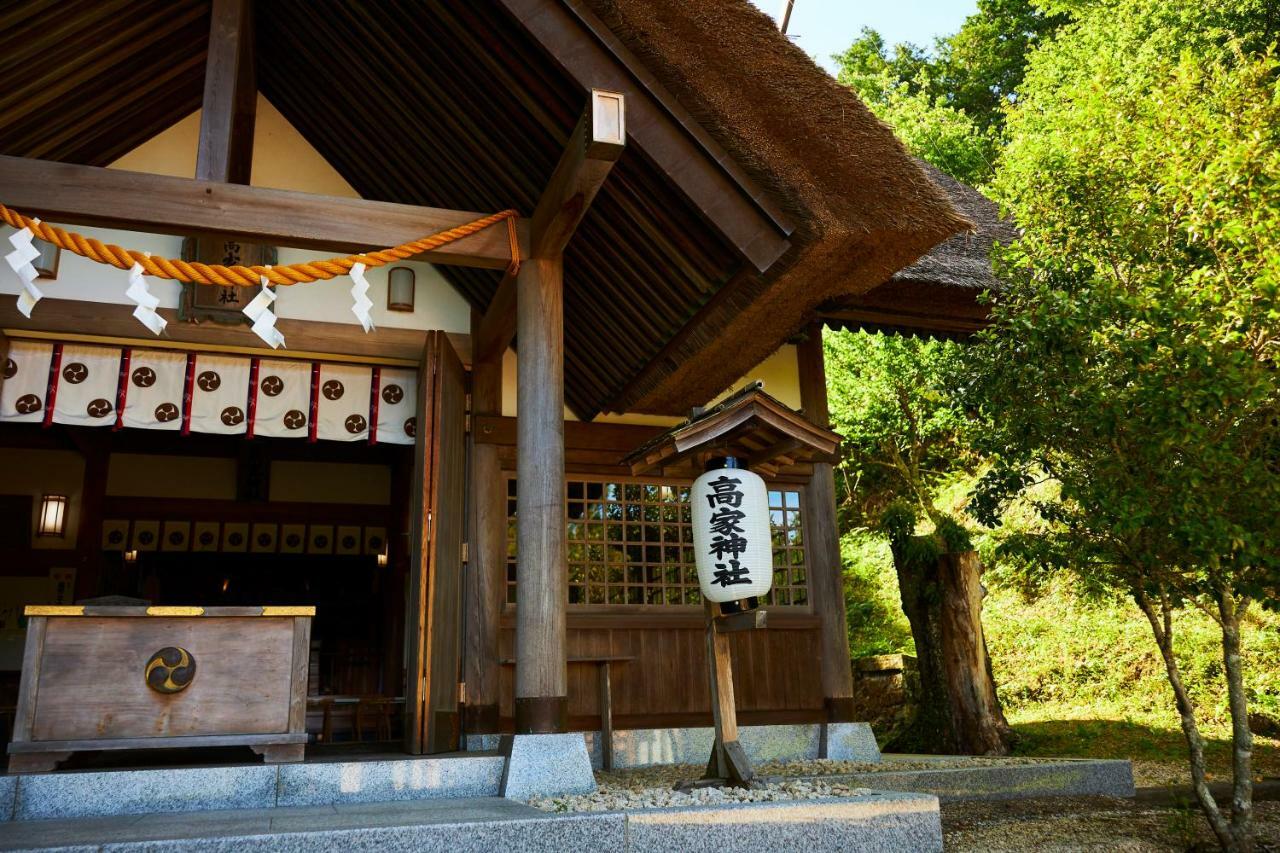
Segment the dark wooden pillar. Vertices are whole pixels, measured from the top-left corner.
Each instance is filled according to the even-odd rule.
[[[212,0],[210,34],[197,156],[196,179],[248,185],[251,175],[253,139],[256,114],[256,91],[254,61],[253,0]]]
[[[78,567],[74,593],[77,599],[103,594],[104,574],[104,558],[102,546],[102,525],[109,467],[111,439],[109,429],[97,430],[70,431],[85,464],[80,496],[78,522],[76,532],[76,548]],[[123,593],[118,588],[104,592]],[[131,590],[127,594],[137,594]]]
[[[821,620],[821,680],[828,719],[832,722],[846,722],[854,720],[853,691],[837,518],[833,466],[827,463],[814,463],[812,479],[804,489],[804,530],[811,607]],[[807,338],[797,347],[801,403],[806,416],[817,425],[825,428],[830,427],[821,323],[812,323],[807,331]]]
[[[469,495],[468,560],[466,579],[465,665],[466,703],[464,729],[468,734],[497,732],[499,717],[499,622],[505,597],[507,538],[506,492],[497,445],[475,439],[475,422],[480,415],[501,415],[503,367],[503,350],[476,358],[472,367],[472,438],[470,451],[471,467]],[[479,341],[483,317],[472,314],[472,341]]]
[[[558,257],[527,259],[519,270],[517,308],[518,371],[517,394],[518,417],[517,436],[517,585],[515,727],[517,733],[564,732],[567,727],[566,616],[567,592],[565,481],[563,430],[563,342],[562,259]]]

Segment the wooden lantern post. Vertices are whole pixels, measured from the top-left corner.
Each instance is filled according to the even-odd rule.
[[[688,421],[652,439],[623,458],[635,477],[659,470],[669,473],[712,473],[739,469],[773,477],[783,473],[802,478],[835,460],[841,438],[824,424],[816,424],[764,393],[762,383],[751,383],[708,411],[696,410]],[[705,774],[700,780],[677,783],[676,790],[723,786],[750,787],[755,783],[754,771],[738,737],[729,633],[767,628],[767,612],[756,608],[756,598],[768,592],[768,585],[738,589],[745,601],[718,603],[708,600],[704,586],[708,673],[715,737]],[[758,565],[769,554],[754,556],[744,540],[748,565]],[[723,467],[705,468],[714,457],[728,457]],[[716,582],[725,566],[716,565]],[[702,478],[694,481],[693,490],[698,492]],[[736,561],[728,571],[738,572]],[[713,480],[710,487],[720,493]]]
[[[715,731],[715,737],[707,767],[702,780],[677,784],[677,789],[686,791],[702,787],[751,787],[756,779],[749,759],[738,738],[737,716],[732,677],[732,663],[728,634],[737,631],[766,628],[767,614],[764,610],[745,611],[726,616],[721,614],[720,605],[705,601],[706,623],[706,645],[711,702]]]

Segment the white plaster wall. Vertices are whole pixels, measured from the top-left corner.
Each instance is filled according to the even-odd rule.
[[[764,390],[789,407],[797,409],[801,407],[796,346],[788,344],[782,346],[769,357],[704,405],[714,405],[749,382],[759,380],[764,381]],[[513,418],[517,411],[517,356],[510,348],[504,356],[502,415]],[[674,426],[685,418],[632,413],[597,415],[596,422]],[[565,420],[578,420],[566,406]]]
[[[259,94],[254,146],[252,185],[343,197],[357,197],[356,192],[265,99]],[[469,329],[470,307],[464,298],[451,287],[431,264],[407,261],[416,274],[415,312],[387,311],[387,267],[370,270],[367,275],[375,327],[429,329],[466,333]],[[200,117],[199,110],[111,164],[109,168],[181,177],[194,176]],[[48,298],[124,304],[128,274],[63,251],[57,280],[37,282]],[[342,277],[331,281],[277,288],[277,315],[283,318],[357,324],[351,311],[350,278]],[[109,244],[170,257],[180,257],[182,238],[129,231],[81,227],[74,230]],[[181,288],[176,282],[148,279],[151,292],[159,298],[161,307],[177,308]],[[279,246],[279,263],[286,264],[328,258],[332,254]],[[0,294],[17,295],[20,283],[7,266],[0,265]],[[13,229],[0,225],[0,239],[7,238]],[[139,336],[149,334],[139,323]]]

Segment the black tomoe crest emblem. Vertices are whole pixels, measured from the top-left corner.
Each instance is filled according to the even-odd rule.
[[[153,654],[146,665],[144,675],[147,686],[161,694],[175,694],[184,690],[193,682],[196,671],[196,660],[186,649],[179,647],[165,647]]]

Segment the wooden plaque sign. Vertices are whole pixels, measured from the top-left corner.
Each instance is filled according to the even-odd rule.
[[[250,323],[242,310],[260,291],[261,287],[224,287],[182,283],[180,318],[192,322],[213,321],[226,324]],[[272,246],[211,237],[184,239],[182,254],[184,260],[213,264],[254,266],[259,265],[274,265],[277,261],[277,250]]]

